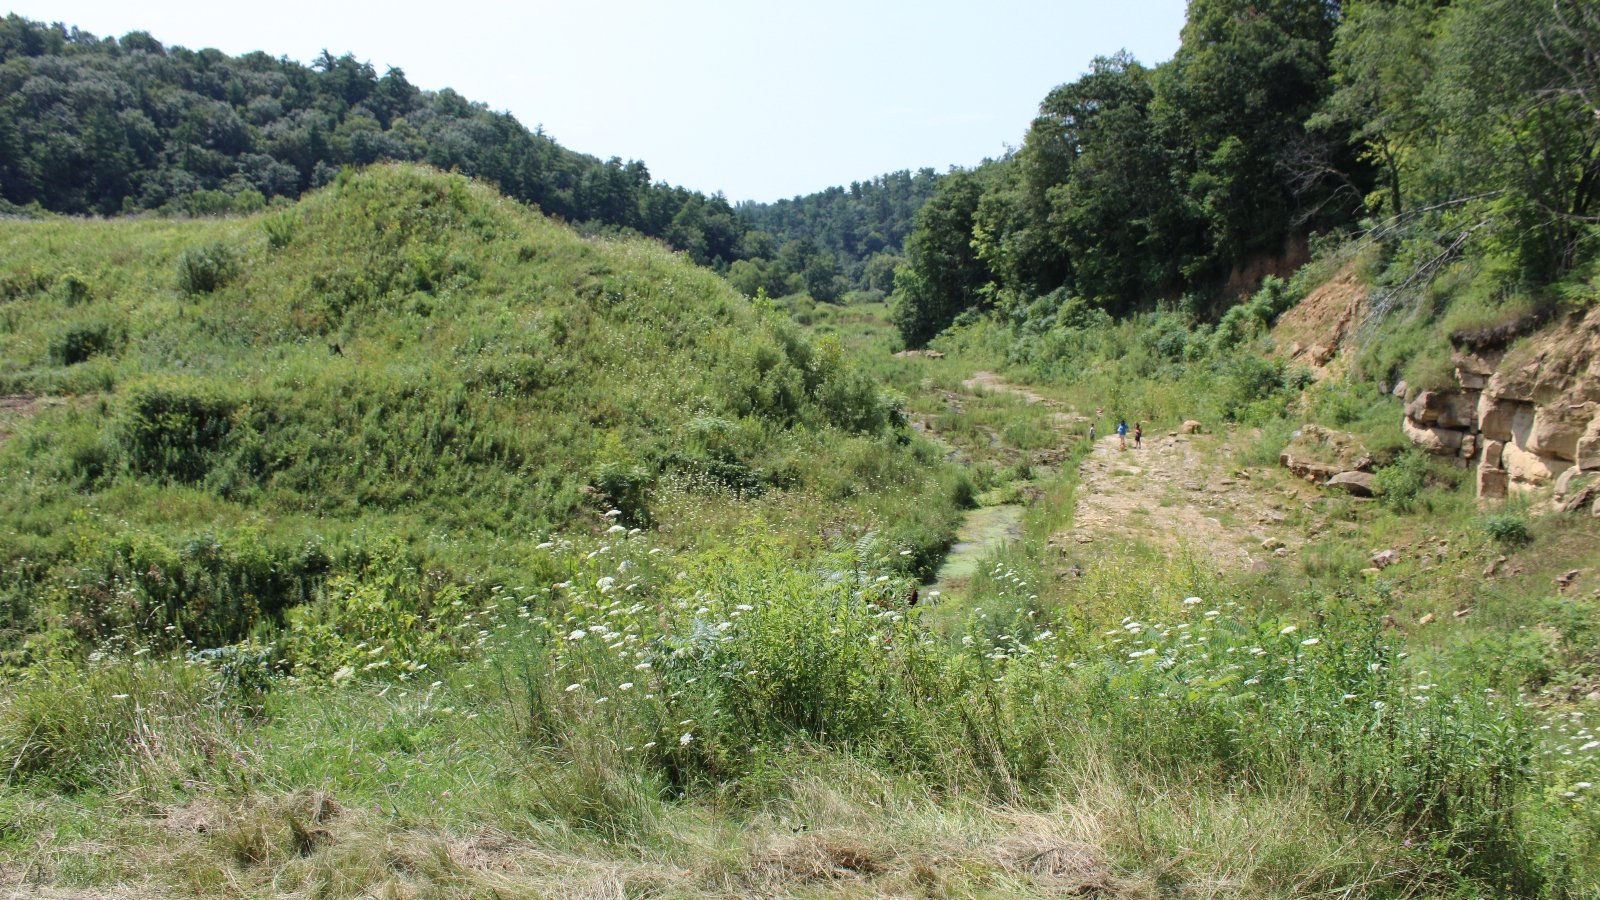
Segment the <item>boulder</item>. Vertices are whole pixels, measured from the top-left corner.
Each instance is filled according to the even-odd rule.
[[[1423,426],[1415,423],[1408,416],[1402,423],[1403,431],[1412,444],[1434,455],[1453,456],[1460,452],[1467,432],[1448,428]]]
[[[1350,471],[1336,474],[1326,482],[1326,486],[1344,491],[1354,496],[1361,497],[1373,497],[1375,492],[1375,475],[1362,471]]]
[[[1590,421],[1584,433],[1579,439],[1576,446],[1575,462],[1578,468],[1585,470],[1600,470],[1600,415]]]
[[[1483,466],[1496,469],[1501,468],[1501,464],[1504,442],[1493,440],[1484,440],[1483,445],[1483,451],[1480,461]]]
[[[1535,411],[1527,443],[1527,449],[1542,456],[1550,456],[1569,461],[1576,461],[1578,453],[1578,443],[1586,434],[1586,430],[1597,417],[1597,404],[1593,403],[1578,404],[1554,404],[1540,407]]]
[[[1424,391],[1406,405],[1405,412],[1407,417],[1419,425],[1453,429],[1469,429],[1475,426],[1478,397],[1463,391]]]
[[[1374,553],[1370,559],[1372,566],[1381,569],[1386,568],[1400,562],[1401,558],[1399,552],[1391,548]]]
[[[1564,496],[1560,503],[1560,510],[1567,512],[1578,512],[1586,506],[1594,505],[1595,515],[1600,515],[1600,478],[1587,478],[1580,481],[1577,485],[1570,488],[1570,492]]]
[[[1203,427],[1198,420],[1187,420],[1182,423],[1180,430],[1182,434],[1192,434],[1199,433]]]
[[[1478,468],[1476,483],[1477,496],[1481,499],[1497,500],[1503,499],[1507,496],[1509,484],[1509,475],[1504,469],[1483,465]]]
[[[1404,399],[1407,395],[1409,386],[1403,379],[1396,384],[1391,393],[1393,397]]]
[[[1513,483],[1530,487],[1540,487],[1552,484],[1565,470],[1572,467],[1573,463],[1555,457],[1545,456],[1527,450],[1515,443],[1510,443],[1505,446],[1502,452],[1502,464]]]
[[[1347,472],[1370,470],[1373,463],[1369,453],[1356,435],[1308,424],[1300,429],[1280,453],[1280,463],[1297,476],[1316,483],[1325,483],[1334,476]]]

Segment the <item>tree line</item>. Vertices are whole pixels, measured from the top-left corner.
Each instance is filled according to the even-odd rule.
[[[1394,249],[1428,260],[1471,252],[1488,261],[1501,290],[1536,289],[1562,278],[1594,258],[1600,163],[1600,9],[1586,0],[1192,0],[1175,58],[1152,68],[1123,53],[1097,58],[1083,76],[1048,93],[1021,146],[1005,158],[947,176],[917,216],[894,297],[896,323],[908,344],[923,344],[968,310],[998,309],[1038,321],[1092,307],[1116,316],[1179,299],[1196,311],[1217,313],[1267,269],[1292,263],[1308,234],[1359,228],[1390,234]]]
[[[325,52],[309,65],[256,52],[235,57],[215,50],[166,46],[144,31],[104,39],[79,29],[31,21],[13,14],[0,21],[0,208],[106,215],[153,211],[181,216],[249,212],[330,182],[341,168],[383,161],[418,161],[492,182],[504,193],[590,231],[625,231],[654,237],[731,277],[748,293],[806,293],[830,301],[853,289],[871,287],[887,293],[911,219],[938,177],[932,171],[901,172],[777,204],[743,204],[736,210],[726,199],[655,181],[643,161],[598,158],[566,149],[551,137],[451,90],[422,91],[398,67],[379,74],[370,63]]]

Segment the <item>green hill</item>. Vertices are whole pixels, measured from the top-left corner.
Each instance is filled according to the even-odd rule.
[[[922,491],[928,477],[892,439],[898,413],[831,343],[814,343],[737,295],[721,279],[651,242],[588,240],[465,178],[395,165],[344,178],[288,210],[249,218],[207,221],[9,221],[0,226],[0,372],[16,409],[0,454],[8,488],[3,503],[5,653],[24,656],[132,631],[213,646],[280,622],[285,609],[317,597],[329,576],[370,571],[375,547],[398,541],[408,562],[466,590],[518,565],[517,554],[553,530],[599,524],[613,507],[624,525],[675,524],[655,499],[685,491],[734,506],[770,492],[816,495],[815,511],[871,525],[894,491]],[[907,565],[928,565],[949,529],[935,506],[928,525],[889,524],[916,549]],[[858,463],[890,476],[873,489],[854,477]]]

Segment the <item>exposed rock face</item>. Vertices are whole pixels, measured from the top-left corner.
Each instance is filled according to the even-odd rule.
[[[1280,463],[1296,475],[1314,483],[1325,483],[1334,477],[1345,473],[1370,470],[1373,461],[1365,446],[1352,434],[1309,424],[1302,427],[1280,454]]]
[[[1569,471],[1600,471],[1600,311],[1598,307],[1579,320],[1567,320],[1536,335],[1512,352],[1485,349],[1459,350],[1455,354],[1457,389],[1420,392],[1405,405],[1404,431],[1414,444],[1436,455],[1450,457],[1478,469],[1476,482],[1480,499],[1500,499],[1512,492],[1552,486]]]

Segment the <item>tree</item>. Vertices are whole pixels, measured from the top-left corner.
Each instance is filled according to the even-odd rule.
[[[982,288],[989,280],[989,273],[973,249],[973,222],[984,187],[979,175],[957,169],[942,179],[933,197],[916,214],[916,229],[907,242],[905,267],[896,272],[892,319],[907,346],[920,347],[947,327],[960,313],[983,303]]]

